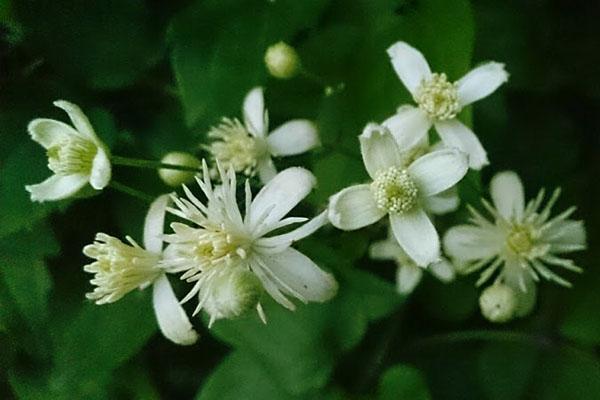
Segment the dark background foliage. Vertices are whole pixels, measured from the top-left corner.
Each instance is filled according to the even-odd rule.
[[[591,1],[395,0],[208,0],[163,2],[155,0],[0,0],[0,385],[0,398],[47,399],[102,398],[295,399],[387,398],[434,399],[596,399],[600,397],[600,367],[597,350],[600,340],[599,204],[600,146],[599,3]],[[31,204],[23,187],[48,175],[42,149],[27,138],[27,121],[40,116],[65,119],[50,103],[60,97],[81,105],[114,153],[155,159],[172,150],[198,151],[208,127],[224,115],[237,116],[243,95],[255,84],[265,85],[271,117],[275,124],[293,117],[315,118],[320,127],[324,147],[313,154],[281,163],[308,164],[320,180],[305,212],[322,209],[328,196],[342,187],[364,179],[355,138],[367,121],[383,119],[408,97],[389,65],[385,50],[395,40],[406,40],[424,51],[434,68],[456,79],[478,62],[490,59],[505,62],[512,78],[504,88],[465,113],[489,152],[492,164],[480,175],[471,173],[460,187],[464,202],[476,202],[494,172],[510,168],[520,173],[530,197],[541,187],[563,187],[558,209],[578,205],[576,217],[586,220],[590,250],[574,257],[586,272],[570,277],[575,287],[569,290],[542,282],[537,308],[529,318],[494,327],[479,316],[473,278],[462,278],[448,287],[427,278],[408,299],[394,294],[392,264],[370,262],[365,254],[369,241],[384,235],[382,227],[342,234],[327,229],[301,244],[302,250],[336,274],[341,286],[339,296],[329,304],[302,306],[294,314],[268,303],[269,325],[261,326],[254,316],[231,322],[218,322],[209,333],[199,318],[194,321],[203,336],[195,347],[176,347],[158,334],[147,292],[132,293],[114,305],[98,307],[83,298],[89,288],[81,249],[99,231],[139,238],[146,205],[109,189],[95,197],[51,204]],[[306,68],[330,84],[345,83],[345,90],[325,98],[320,85],[302,76],[283,83],[268,77],[261,60],[267,46],[282,39],[297,47]],[[153,172],[118,168],[114,178],[155,195],[168,190]],[[446,227],[465,215],[463,210],[440,221]]]

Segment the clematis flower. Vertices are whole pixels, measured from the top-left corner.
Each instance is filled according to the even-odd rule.
[[[535,304],[536,296],[536,283],[541,277],[567,287],[571,284],[551,270],[549,266],[560,267],[576,272],[582,272],[571,260],[560,256],[565,253],[586,249],[586,236],[583,222],[569,219],[576,207],[571,207],[554,218],[550,218],[551,210],[560,193],[558,189],[553,193],[545,207],[541,208],[545,190],[541,190],[536,198],[525,205],[523,185],[516,173],[508,171],[496,174],[489,185],[494,206],[482,200],[493,220],[487,219],[471,207],[471,224],[453,227],[444,236],[444,247],[447,254],[452,257],[456,265],[463,265],[460,272],[469,273],[479,270],[483,271],[477,284],[481,285],[496,275],[495,283],[506,286],[513,290],[517,298],[516,316],[523,316],[529,313]]]
[[[98,233],[94,243],[85,247],[83,251],[86,256],[96,260],[92,263],[84,266],[84,271],[94,274],[91,283],[96,286],[92,292],[87,294],[87,298],[93,300],[99,305],[115,302],[133,290],[146,288],[152,284],[153,290],[153,305],[159,327],[164,336],[176,343],[182,345],[191,345],[197,341],[198,335],[192,326],[185,312],[179,303],[166,275],[159,263],[162,257],[164,219],[170,195],[161,195],[150,206],[145,222],[144,231],[144,249],[131,238],[127,237],[129,244],[125,244],[118,239],[103,233]]]
[[[400,41],[389,47],[387,51],[395,71],[404,85],[411,94],[418,107],[402,106],[395,115],[388,119],[385,123],[394,135],[397,131],[406,131],[411,133],[411,140],[416,141],[425,136],[433,124],[442,141],[448,146],[457,148],[469,155],[469,168],[478,170],[489,163],[486,152],[475,134],[455,117],[466,106],[491,94],[503,83],[509,79],[502,63],[489,62],[476,67],[456,82],[449,82],[445,73],[432,73],[426,60],[420,52],[406,43]]]
[[[54,105],[64,110],[69,116],[73,125],[72,127],[60,121],[43,118],[32,120],[28,126],[28,130],[33,140],[40,144],[47,150],[48,162],[48,167],[55,174],[41,183],[24,187],[30,194],[31,200],[41,202],[65,199],[75,194],[81,189],[88,184],[96,190],[101,190],[108,185],[111,177],[111,165],[109,159],[107,147],[100,141],[86,116],[77,105],[62,100],[54,101]]]
[[[248,176],[252,176],[257,173],[264,184],[275,176],[277,172],[271,157],[287,156],[300,154],[317,147],[320,143],[316,127],[311,121],[304,119],[296,119],[285,123],[269,133],[269,124],[268,113],[264,106],[263,88],[257,86],[247,94],[243,104],[244,124],[236,119],[224,118],[220,125],[212,128],[208,134],[209,137],[215,139],[207,148],[213,158],[217,161],[227,170],[231,168]]]
[[[329,219],[334,226],[343,230],[355,230],[374,223],[387,215],[396,240],[402,248],[417,265],[424,267],[439,260],[440,256],[439,236],[424,208],[430,198],[450,188],[463,178],[468,170],[466,156],[456,149],[446,149],[433,152],[419,157],[407,165],[394,138],[387,128],[374,124],[368,124],[363,132],[359,137],[363,161],[367,171],[372,180],[370,183],[355,185],[344,189],[330,198],[329,205]]]
[[[398,244],[390,230],[386,239],[374,243],[370,246],[369,251],[370,257],[375,260],[391,260],[395,262],[397,266],[396,279],[397,292],[404,295],[410,294],[421,281],[424,269],[428,271],[439,280],[445,283],[453,282],[455,275],[454,268],[448,260],[442,257],[439,261],[431,264],[424,268],[417,265]]]
[[[185,220],[186,224],[178,222],[171,224],[174,233],[166,236],[164,240],[170,244],[167,250],[169,255],[161,264],[171,272],[183,272],[181,278],[195,284],[182,303],[198,296],[198,303],[194,315],[204,309],[209,313],[211,320],[209,325],[219,318],[233,318],[255,307],[264,322],[265,318],[259,299],[263,290],[284,307],[294,311],[295,305],[287,297],[292,297],[306,303],[310,301],[323,302],[334,296],[337,290],[337,283],[332,275],[323,271],[308,257],[291,247],[294,242],[311,234],[327,222],[326,213],[321,214],[308,222],[306,218],[284,217],[308,194],[315,184],[315,178],[310,172],[302,168],[289,168],[279,173],[263,187],[253,200],[248,179],[245,183],[245,216],[239,209],[236,198],[236,177],[233,167],[226,171],[217,163],[221,186],[213,187],[207,165],[203,161],[203,177],[196,179],[207,201],[202,202],[184,185],[185,197],[173,197],[176,207],[168,211]],[[272,232],[297,223],[305,223],[289,232],[269,236]]]

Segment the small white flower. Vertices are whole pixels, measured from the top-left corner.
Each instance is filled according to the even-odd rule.
[[[47,151],[49,169],[55,174],[41,183],[24,187],[30,194],[32,201],[49,201],[65,199],[75,194],[88,183],[96,190],[101,190],[108,185],[111,177],[111,167],[107,148],[99,139],[95,133],[88,119],[78,106],[62,100],[54,101],[54,105],[66,111],[71,120],[73,127],[62,122],[50,119],[35,119],[29,123],[28,130],[33,140],[43,146]]]
[[[424,268],[432,273],[431,274],[444,283],[448,283],[454,280],[455,275],[453,267],[449,261],[443,257],[437,262],[431,264],[425,268],[418,266],[406,253],[398,244],[391,231],[388,231],[388,237],[384,240],[373,243],[370,247],[369,252],[371,258],[377,260],[391,260],[395,262],[397,266],[396,283],[398,293],[406,295],[411,293],[421,280]]]
[[[451,228],[444,237],[445,252],[454,259],[456,265],[463,265],[460,272],[469,273],[484,268],[477,285],[481,285],[497,273],[496,282],[509,286],[517,295],[518,305],[515,312],[516,316],[523,316],[529,313],[535,304],[536,296],[536,283],[540,276],[564,286],[571,287],[570,283],[551,271],[548,266],[562,267],[575,272],[582,272],[572,261],[557,255],[587,248],[585,230],[582,222],[568,219],[575,210],[573,206],[554,218],[550,218],[551,209],[559,196],[560,190],[556,190],[544,208],[540,208],[544,197],[544,190],[540,191],[537,197],[525,206],[524,192],[522,184],[516,173],[508,171],[496,174],[489,185],[494,207],[483,199],[483,204],[492,216],[492,222],[470,207],[472,225],[461,225]]]
[[[387,52],[390,57],[394,69],[404,85],[412,95],[418,107],[404,106],[399,109],[397,114],[391,117],[388,121],[393,134],[399,131],[410,131],[412,140],[417,141],[426,135],[433,124],[443,142],[450,147],[456,147],[469,155],[469,167],[478,170],[489,164],[487,155],[479,140],[471,130],[456,118],[462,108],[489,95],[509,79],[502,63],[489,62],[476,67],[456,82],[449,82],[444,73],[432,73],[426,60],[420,52],[406,43],[400,41],[388,48]]]
[[[446,149],[433,152],[417,158],[408,165],[394,138],[386,127],[368,123],[363,133],[359,137],[363,162],[373,182],[349,187],[332,196],[329,203],[329,218],[333,225],[342,230],[355,230],[374,223],[388,214],[395,238],[406,253],[420,266],[426,266],[439,260],[440,256],[439,236],[424,208],[429,198],[438,194],[452,187],[466,174],[468,167],[465,155],[456,149]]]
[[[213,157],[227,170],[232,167],[236,172],[242,172],[248,176],[252,176],[257,173],[263,183],[269,182],[277,173],[271,157],[287,156],[300,154],[318,146],[320,143],[316,127],[311,121],[304,119],[297,119],[284,123],[269,134],[268,113],[264,106],[263,88],[257,86],[247,94],[243,104],[244,124],[236,119],[224,118],[220,125],[212,128],[208,136],[216,140],[206,147]]]
[[[248,308],[249,304],[257,308],[260,316],[264,318],[252,279],[246,272],[251,272],[260,282],[265,291],[279,303],[292,310],[296,307],[286,296],[294,297],[304,302],[313,301],[324,302],[336,294],[337,284],[332,275],[321,270],[312,260],[291,247],[292,243],[313,233],[327,221],[325,212],[290,232],[267,237],[269,233],[296,223],[306,222],[306,218],[284,217],[292,209],[310,192],[315,183],[315,178],[310,172],[302,168],[289,168],[279,173],[263,187],[253,200],[248,179],[245,183],[245,216],[241,212],[236,201],[236,175],[231,167],[227,172],[217,163],[222,185],[213,188],[207,166],[203,161],[203,179],[196,178],[207,201],[202,202],[184,185],[185,197],[173,197],[177,208],[169,209],[171,213],[188,221],[191,225],[176,222],[171,225],[174,233],[166,236],[165,241],[170,243],[163,265],[171,272],[184,272],[181,278],[195,284],[182,303],[197,295],[199,302],[194,314],[203,309],[210,313],[211,323],[220,318],[231,318]],[[243,300],[243,307],[237,305],[241,295],[234,287],[242,287],[253,301]]]
[[[169,195],[162,195],[155,200],[150,207],[146,218],[144,230],[144,249],[128,236],[129,245],[115,238],[103,233],[97,235],[94,243],[85,247],[83,251],[85,255],[96,260],[92,263],[84,266],[84,271],[95,274],[91,282],[95,287],[93,292],[86,294],[87,299],[95,300],[96,304],[103,304],[115,302],[131,291],[137,288],[142,289],[153,284],[153,302],[155,314],[161,331],[165,337],[180,345],[190,345],[196,342],[198,336],[182,307],[181,307],[165,274],[159,263],[162,257],[163,231],[166,210],[169,200]]]

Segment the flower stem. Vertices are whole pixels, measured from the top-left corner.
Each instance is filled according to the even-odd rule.
[[[322,86],[324,91],[324,95],[328,97],[338,93],[345,89],[345,84],[342,82],[335,84],[331,84],[321,77],[309,71],[304,68],[301,68],[300,75],[309,80],[320,86]]]
[[[132,158],[117,156],[111,156],[111,162],[115,165],[134,167],[140,168],[157,169],[171,169],[176,170],[198,172],[202,172],[201,168],[190,167],[181,165],[169,164],[154,160],[136,159]]]
[[[151,203],[154,199],[153,197],[145,193],[126,185],[111,179],[110,187],[122,193],[129,195],[142,201],[147,203]]]

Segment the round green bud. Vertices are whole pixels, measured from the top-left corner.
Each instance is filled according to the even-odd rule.
[[[484,290],[479,299],[480,308],[483,316],[490,321],[496,323],[502,323],[510,321],[514,316],[515,311],[517,307],[517,298],[514,290],[507,285],[496,283]]]
[[[163,182],[169,186],[176,187],[192,181],[197,172],[173,169],[162,168],[158,170],[159,176]],[[193,168],[201,168],[201,161],[189,153],[182,152],[170,152],[161,159],[161,163]]]
[[[236,318],[256,308],[263,291],[263,287],[260,281],[253,272],[244,268],[238,267],[224,272],[215,278],[211,285],[211,293],[205,303],[204,308],[211,317],[212,320]]]
[[[298,55],[294,48],[281,41],[269,47],[266,52],[264,60],[269,73],[274,77],[280,79],[289,79],[295,76],[298,72],[300,68],[300,60]]]

